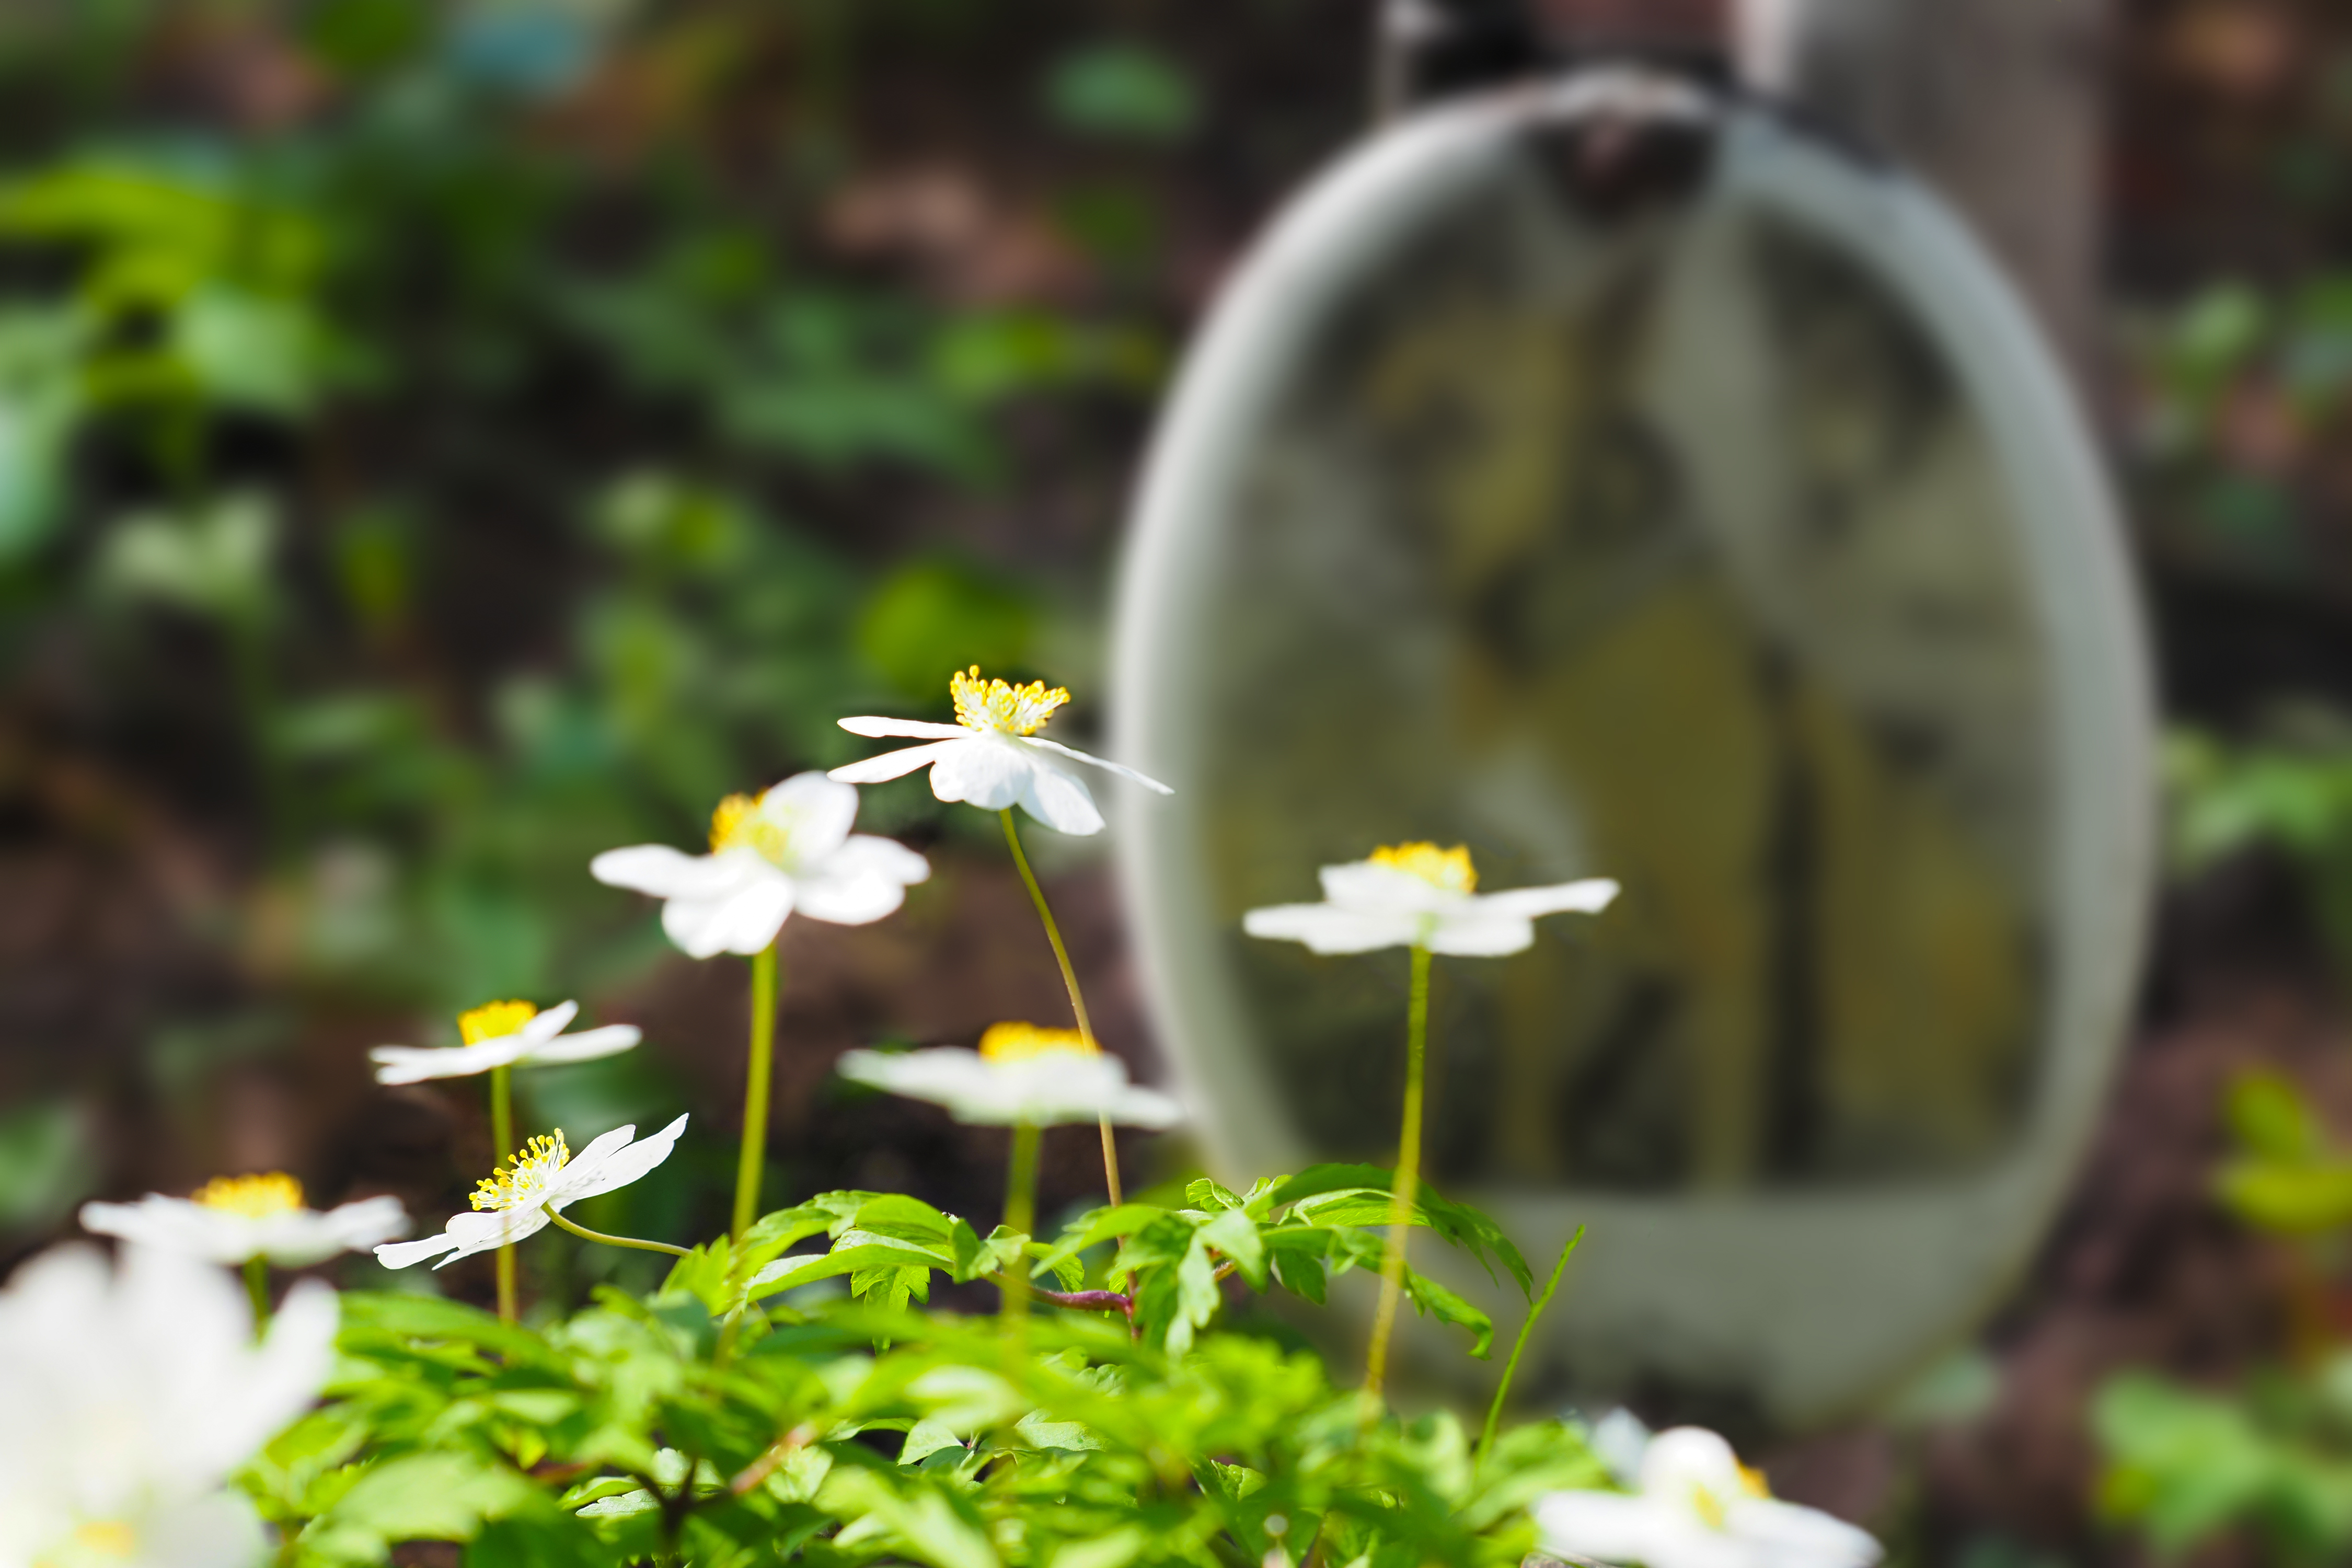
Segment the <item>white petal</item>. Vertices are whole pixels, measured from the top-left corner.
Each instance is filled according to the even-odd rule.
[[[692,958],[706,959],[724,951],[748,956],[761,952],[773,942],[793,908],[795,889],[790,879],[773,871],[719,900],[706,903],[674,898],[664,906],[663,925],[671,941]]]
[[[798,883],[795,907],[799,913],[834,923],[864,924],[883,918],[902,906],[906,886],[928,879],[931,870],[924,857],[891,840],[870,836],[855,836],[810,879]]]
[[[545,1228],[551,1222],[542,1209],[535,1207],[528,1210],[471,1211],[453,1215],[446,1224],[446,1233],[458,1240],[459,1247],[435,1266],[439,1269],[467,1257],[513,1245]]]
[[[966,802],[985,810],[1003,810],[1020,803],[1032,770],[1046,764],[1007,739],[992,736],[946,743],[929,778],[934,796],[944,802]]]
[[[373,1047],[368,1055],[377,1064],[376,1079],[382,1085],[399,1085],[477,1075],[519,1061],[529,1047],[527,1040],[520,1036],[509,1036],[467,1047],[431,1048],[388,1046]]]
[[[959,738],[888,752],[834,769],[827,776],[835,781],[856,784],[869,784],[893,780],[933,764],[971,742],[974,737],[960,729],[954,731]]]
[[[839,727],[852,733],[876,738],[969,739],[973,732],[959,725],[882,717],[854,717],[838,720]]]
[[[858,807],[858,795],[854,785],[832,780],[821,772],[809,772],[795,775],[771,789],[760,799],[761,815],[786,833],[790,864],[796,869],[820,865],[849,838]]]
[[[1349,954],[1413,944],[1420,937],[1419,919],[1409,914],[1372,915],[1340,909],[1329,904],[1297,904],[1265,908],[1246,912],[1243,929],[1251,936],[1263,939],[1299,941],[1320,954]]]
[[[1679,1426],[1657,1433],[1644,1450],[1639,1472],[1639,1487],[1643,1494],[1682,1500],[1700,1490],[1734,1499],[1743,1494],[1745,1479],[1734,1450],[1719,1434],[1699,1426]]]
[[[527,1042],[534,1045],[560,1035],[578,1015],[579,1007],[575,1000],[567,1001],[535,1016],[524,1023],[517,1034]]]
[[[345,1250],[362,1250],[405,1234],[411,1227],[411,1220],[398,1197],[384,1195],[340,1205],[321,1217]]]
[[[110,1236],[128,1242],[225,1265],[239,1265],[260,1249],[236,1227],[220,1226],[212,1212],[186,1200],[152,1194],[136,1204],[90,1203],[84,1205],[79,1215],[81,1226],[92,1234]]]
[[[446,1233],[416,1240],[379,1245],[373,1250],[382,1267],[393,1269],[404,1268],[461,1246],[459,1238]]]
[[[1534,945],[1536,932],[1531,920],[1475,912],[1450,917],[1437,917],[1433,921],[1426,942],[1432,952],[1455,956],[1500,957],[1522,952]]]
[[[1868,1568],[1883,1555],[1880,1543],[1867,1532],[1825,1512],[1774,1500],[1743,1498],[1727,1510],[1727,1529],[1748,1545],[1757,1568]]]
[[[1172,1126],[1185,1120],[1186,1113],[1181,1103],[1163,1093],[1145,1087],[1129,1085],[1106,1112],[1114,1123],[1159,1130]]]
[[[1517,889],[1473,898],[1472,903],[1480,910],[1528,918],[1563,912],[1597,913],[1608,908],[1621,891],[1618,882],[1604,879],[1592,879],[1560,885]]]
[[[584,1184],[594,1179],[601,1172],[604,1162],[627,1146],[635,1137],[635,1124],[625,1124],[601,1134],[585,1146],[572,1154],[551,1188],[566,1191],[570,1183]]]
[[[244,1496],[223,1489],[193,1499],[164,1503],[137,1517],[129,1526],[140,1546],[133,1563],[140,1568],[247,1568],[266,1559],[267,1539],[255,1506]],[[96,1561],[96,1554],[74,1554],[64,1560],[71,1562]]]
[[[522,1059],[525,1065],[543,1066],[567,1064],[602,1058],[630,1049],[642,1041],[642,1031],[635,1026],[618,1025],[599,1027],[555,1038],[530,1051]]]
[[[1105,823],[1084,782],[1049,760],[1040,757],[1033,762],[1020,792],[1019,803],[1034,818],[1058,832],[1073,836],[1089,836],[1102,831]]]
[[[1467,903],[1467,896],[1440,888],[1412,873],[1392,866],[1366,861],[1322,868],[1318,874],[1328,901],[1366,913],[1425,913],[1456,909]]]
[[[576,1181],[564,1180],[572,1174],[568,1168],[554,1184],[562,1194],[550,1198],[559,1209],[570,1203],[602,1194],[637,1181],[667,1159],[689,1118],[683,1113],[663,1130],[604,1157],[586,1178]]]
[[[1533,1510],[1542,1550],[1559,1555],[1652,1568],[1753,1568],[1740,1544],[1727,1536],[1709,1530],[1694,1515],[1664,1506],[1651,1498],[1593,1492],[1561,1492],[1539,1499]]]
[[[1175,793],[1172,788],[1132,768],[1091,755],[1040,736],[1024,737],[1027,744],[1050,750],[1066,757],[1103,769],[1164,795],[1171,795]]]
[[[592,859],[590,872],[598,881],[660,898],[714,899],[739,886],[751,868],[761,863],[754,854],[747,867],[741,855],[690,856],[666,845],[646,845],[606,851]]]

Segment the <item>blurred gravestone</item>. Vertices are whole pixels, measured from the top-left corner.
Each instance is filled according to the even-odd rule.
[[[1920,189],[1710,89],[1701,72],[1601,66],[1464,95],[1405,119],[1311,189],[1228,287],[1168,414],[1143,496],[1121,606],[1121,753],[1181,792],[1125,835],[1131,910],[1160,1026],[1184,1072],[1214,1157],[1234,1173],[1390,1154],[1401,1074],[1402,961],[1329,960],[1240,937],[1243,910],[1313,896],[1315,868],[1406,837],[1468,843],[1490,888],[1610,874],[1628,888],[1619,908],[1506,962],[1440,964],[1430,1163],[1440,1186],[1491,1206],[1534,1252],[1589,1222],[1593,1236],[1533,1364],[1538,1394],[1654,1390],[1799,1422],[1885,1388],[1970,1324],[2032,1245],[2070,1173],[2124,1022],[2147,879],[2147,695],[2138,626],[2103,478],[2050,350],[1965,230]],[[1523,1309],[1454,1272],[1507,1325]]]

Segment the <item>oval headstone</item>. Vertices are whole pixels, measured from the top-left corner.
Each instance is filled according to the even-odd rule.
[[[1157,1020],[1227,1173],[1392,1155],[1402,1076],[1404,955],[1328,959],[1241,935],[1244,910],[1317,897],[1315,869],[1408,838],[1470,846],[1486,889],[1613,876],[1626,891],[1607,915],[1549,921],[1530,953],[1437,963],[1427,1173],[1440,1190],[1490,1208],[1542,1267],[1576,1223],[1591,1234],[1523,1374],[1537,1396],[1665,1386],[1802,1423],[1885,1388],[1974,1322],[2032,1248],[2077,1158],[2126,1016],[2149,878],[2150,717],[2145,653],[2110,496],[2071,398],[2022,309],[1955,219],[1911,182],[1825,148],[1759,110],[1704,105],[1708,157],[1664,204],[1580,204],[1559,179],[1558,131],[1592,90],[1580,79],[1453,104],[1382,134],[1298,199],[1226,289],[1165,417],[1143,491],[1119,603],[1118,754],[1179,791],[1121,834],[1129,910]],[[1516,1328],[1524,1304],[1421,1243],[1417,1257]]]

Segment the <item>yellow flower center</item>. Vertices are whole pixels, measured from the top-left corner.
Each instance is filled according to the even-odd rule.
[[[1370,858],[1372,864],[1392,867],[1444,889],[1467,894],[1475,890],[1476,874],[1466,845],[1445,850],[1433,843],[1418,842],[1377,848]]]
[[[1727,1521],[1727,1511],[1724,1503],[1712,1489],[1701,1483],[1692,1482],[1691,1487],[1692,1508],[1709,1529],[1719,1531],[1724,1530]]]
[[[1738,1468],[1743,1489],[1750,1497],[1768,1500],[1772,1496],[1766,1478],[1760,1470],[1741,1464]]]
[[[508,1166],[496,1170],[491,1177],[479,1182],[469,1201],[476,1210],[504,1210],[536,1206],[548,1182],[569,1162],[570,1154],[561,1128],[551,1135],[534,1136]]]
[[[1001,732],[1024,737],[1035,734],[1071,697],[1066,689],[1048,689],[1039,680],[1017,688],[999,678],[983,681],[978,666],[951,677],[950,688],[959,723],[969,730]]]
[[[504,1001],[488,1004],[461,1014],[457,1020],[464,1043],[468,1046],[512,1036],[539,1012],[533,1005],[520,1001]]]
[[[141,1542],[137,1533],[130,1525],[118,1521],[93,1521],[79,1525],[68,1541],[70,1556],[65,1561],[87,1561],[92,1558],[131,1559],[138,1554]],[[35,1568],[53,1568],[59,1559],[42,1558],[35,1560]]]
[[[282,1173],[214,1178],[192,1195],[192,1201],[203,1206],[251,1218],[261,1218],[302,1208],[304,1194],[299,1180]]]
[[[992,1063],[1012,1063],[1055,1053],[1090,1055],[1100,1053],[1076,1029],[1046,1028],[1026,1023],[1000,1023],[990,1027],[982,1037],[978,1051],[983,1060]]]
[[[789,829],[771,819],[761,809],[759,797],[738,794],[727,796],[714,811],[709,838],[713,854],[738,847],[749,847],[779,868],[785,865],[789,844]]]

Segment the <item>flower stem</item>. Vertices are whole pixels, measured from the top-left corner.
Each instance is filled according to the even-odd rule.
[[[740,1243],[758,1216],[762,1174],[766,1157],[778,982],[778,954],[773,942],[752,958],[750,1047],[741,1140],[731,1230],[732,1237]]]
[[[1368,1353],[1366,1392],[1378,1396],[1383,1390],[1389,1349],[1402,1294],[1412,1215],[1417,1194],[1422,1136],[1431,955],[1426,946],[1412,947],[1408,1022],[1407,1070],[1399,1148],[1393,1179],[1388,1245],[1382,1266],[1381,1292]]]
[[[1013,810],[1008,807],[999,813],[1013,859],[1039,914],[1068,994],[1078,1032],[1088,1053],[1098,1052],[1078,983],[1056,922],[1020,842]],[[1116,1208],[1124,1201],[1113,1128],[1107,1115],[1098,1120],[1107,1191],[1110,1205]]]
[[[660,1242],[614,1236],[588,1229],[568,1219],[551,1205],[542,1205],[542,1209],[557,1226],[585,1240],[618,1247],[652,1251],[682,1258],[689,1255],[688,1249]]]
[[[1003,1217],[1004,1227],[1026,1238],[1034,1233],[1035,1194],[1041,1141],[1040,1128],[1026,1122],[1013,1125]],[[1018,1338],[1029,1307],[1029,1262],[1024,1253],[1007,1267],[1003,1284],[1002,1315],[1008,1338]]]
[[[254,1320],[254,1332],[257,1341],[263,1336],[271,1316],[268,1285],[268,1265],[266,1257],[257,1254],[243,1264],[243,1276],[251,1303]]]
[[[1563,1248],[1544,1290],[1532,1303],[1505,1368],[1490,1407],[1474,1461],[1473,1479],[1487,1456],[1495,1441],[1501,1415],[1517,1370],[1536,1322],[1559,1289],[1567,1263],[1584,1236],[1584,1227],[1580,1226]]]
[[[509,1158],[515,1151],[510,1066],[492,1068],[489,1085],[495,1165]],[[495,1253],[498,1312],[501,1321],[511,1325],[519,1320],[517,1260],[511,1245],[499,1247]]]

